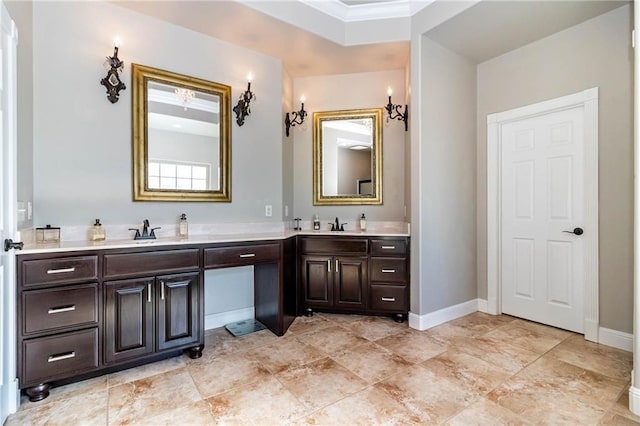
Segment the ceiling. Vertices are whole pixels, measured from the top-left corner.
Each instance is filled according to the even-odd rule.
[[[111,0],[117,5],[256,51],[281,59],[286,70],[294,78],[309,76],[381,71],[405,68],[409,62],[411,15],[436,3],[450,0],[279,0],[196,1],[185,0],[161,1]],[[545,0],[537,1],[515,0],[483,0],[425,34],[434,41],[478,63],[555,33],[623,5],[629,1],[605,0]],[[348,40],[345,34],[366,34]]]

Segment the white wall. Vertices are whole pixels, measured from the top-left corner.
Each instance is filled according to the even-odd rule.
[[[88,225],[97,216],[106,224],[132,224],[149,217],[152,224],[172,222],[184,210],[192,223],[231,222],[281,220],[283,185],[282,120],[279,108],[282,98],[282,66],[279,60],[104,2],[37,2],[33,4],[34,102],[33,126],[34,148],[35,225]],[[131,63],[138,63],[231,85],[233,89],[232,104],[236,102],[239,94],[246,89],[246,76],[251,71],[254,76],[252,87],[258,97],[243,128],[232,123],[232,203],[132,202],[131,94]],[[106,75],[101,63],[113,52],[112,42],[115,36],[121,37],[120,58],[125,61],[124,81],[128,87],[122,92],[118,103],[112,105],[106,98],[105,88],[98,83]],[[264,204],[273,204],[273,218],[264,218]]]
[[[370,221],[404,221],[405,156],[404,152],[405,136],[404,124],[395,120],[388,126],[383,125],[383,206],[313,206],[313,183],[312,176],[313,154],[313,112],[353,109],[382,108],[387,102],[386,87],[393,87],[393,103],[404,103],[405,95],[405,70],[390,71],[298,78],[293,81],[293,109],[297,110],[301,107],[299,100],[302,95],[306,96],[305,109],[309,114],[306,120],[306,131],[297,126],[292,128],[294,144],[294,193],[295,215],[305,220],[312,220],[316,212],[323,223],[332,221],[337,215],[342,222],[355,223],[363,212]],[[383,124],[386,118],[386,111],[383,111]]]
[[[472,62],[423,36],[420,53],[421,69],[420,109],[421,134],[412,140],[412,151],[419,152],[420,181],[413,181],[418,197],[413,197],[415,215],[417,203],[421,223],[419,233],[413,232],[412,238],[420,240],[419,258],[414,253],[412,261],[420,271],[417,282],[414,277],[412,285],[421,287],[418,293],[420,300],[412,302],[412,313],[421,315],[477,298],[476,281],[476,226],[475,222],[476,132],[475,126],[476,108],[476,67]]]
[[[478,145],[477,168],[478,296],[486,299],[487,287],[486,251],[486,115],[577,92],[599,86],[599,180],[600,326],[625,332],[632,332],[633,292],[633,83],[633,54],[630,44],[632,15],[631,6],[627,5],[558,33],[478,65],[478,113],[477,117]]]

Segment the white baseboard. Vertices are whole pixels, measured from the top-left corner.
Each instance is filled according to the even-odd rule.
[[[478,299],[474,299],[433,312],[422,315],[418,315],[413,313],[409,313],[409,327],[422,331],[461,317],[478,311],[479,303]]]
[[[633,386],[631,386],[629,390],[629,410],[633,413],[637,415],[640,415],[640,389]]]
[[[633,335],[629,333],[622,332],[615,330],[600,327],[598,335],[598,343],[616,348],[630,352],[632,352],[633,348]],[[640,389],[637,389],[639,399],[640,397]],[[640,405],[638,405],[639,411],[640,409]]]
[[[252,307],[246,308],[225,312],[214,314],[210,314],[205,316],[205,330],[213,329],[214,328],[218,328],[230,323],[240,321],[251,318],[255,318],[255,310],[253,306]]]
[[[488,304],[488,300],[484,299],[477,299],[478,303],[478,311],[485,313],[490,313],[489,311]]]

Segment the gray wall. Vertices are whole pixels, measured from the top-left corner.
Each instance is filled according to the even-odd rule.
[[[282,133],[282,176],[283,206],[282,210],[283,214],[282,219],[285,221],[290,221],[295,217],[293,212],[294,206],[293,174],[294,156],[294,146],[292,137],[286,137],[284,130]],[[292,110],[293,80],[283,67],[282,74],[283,85],[282,102],[282,108],[281,125],[283,125],[285,112]],[[285,215],[285,210],[288,210],[288,215]]]
[[[476,67],[472,62],[423,36],[420,55],[421,67],[420,109],[421,131],[419,137],[413,137],[412,151],[420,145],[419,155],[421,178],[411,184],[417,186],[418,199],[413,199],[414,204],[419,204],[420,224],[419,232],[412,232],[412,239],[419,239],[420,248],[419,257],[412,256],[412,262],[419,262],[420,280],[411,284],[420,286],[420,306],[411,305],[413,313],[421,315],[477,298],[476,279],[476,190],[475,186],[476,162]]]
[[[371,179],[371,151],[365,150],[354,150],[346,148],[338,148],[338,194],[357,194],[357,183],[358,179]]]
[[[633,300],[633,54],[630,44],[632,21],[631,6],[624,6],[576,26],[478,65],[477,71],[478,87],[478,112],[477,119],[478,147],[477,164],[478,294],[480,298],[487,298],[486,240],[486,115],[577,92],[599,86],[599,180],[600,326],[625,332],[632,332]]]
[[[17,66],[17,167],[17,190],[18,208],[23,211],[18,213],[18,229],[30,228],[34,224],[28,216],[28,203],[33,203],[34,180],[33,171],[33,28],[32,7],[33,3],[29,1],[4,1],[7,8],[18,29]]]
[[[283,167],[281,111],[273,106],[282,103],[282,66],[279,60],[164,22],[131,11],[113,4],[100,2],[35,2],[33,6],[34,98],[34,195],[38,204],[35,213],[35,224],[74,225],[90,224],[93,218],[100,217],[105,224],[130,224],[149,218],[151,223],[174,222],[177,215],[184,211],[192,223],[263,221],[280,221],[282,216]],[[250,116],[242,128],[232,123],[232,203],[132,202],[131,94],[131,63],[138,63],[227,84],[233,86],[232,103],[236,102],[240,92],[246,89],[246,75],[251,71],[255,76],[252,85],[257,97]],[[116,104],[110,104],[99,81],[105,74],[102,64],[106,55],[112,54],[115,35],[121,37],[120,58],[125,61],[124,81],[128,86]],[[264,218],[264,204],[273,204],[273,218]]]
[[[299,100],[302,94],[306,97],[305,108],[309,114],[306,120],[306,131],[298,126],[292,128],[294,143],[294,173],[293,177],[295,209],[295,216],[312,221],[314,214],[318,213],[323,224],[338,216],[342,222],[347,222],[352,226],[363,212],[370,221],[404,221],[404,194],[405,176],[404,153],[405,131],[402,123],[395,121],[388,126],[383,125],[383,206],[313,206],[312,186],[312,172],[313,112],[349,109],[382,108],[387,102],[386,90],[389,85],[393,88],[393,102],[404,103],[405,95],[404,87],[405,77],[404,69],[391,71],[297,78],[294,83],[293,109],[297,110],[301,107]]]

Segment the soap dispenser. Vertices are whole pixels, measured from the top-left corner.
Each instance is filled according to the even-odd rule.
[[[320,220],[318,215],[316,214],[313,221],[313,229],[316,230],[320,230]]]
[[[188,235],[188,224],[186,214],[182,213],[180,217],[179,228],[179,236],[182,237],[187,237]]]
[[[366,220],[365,215],[363,212],[362,214],[359,221],[360,226],[360,230],[362,231],[366,231]]]
[[[105,230],[100,222],[100,219],[96,219],[94,225],[91,227],[90,232],[90,240],[93,241],[98,241],[105,240],[106,236]]]

